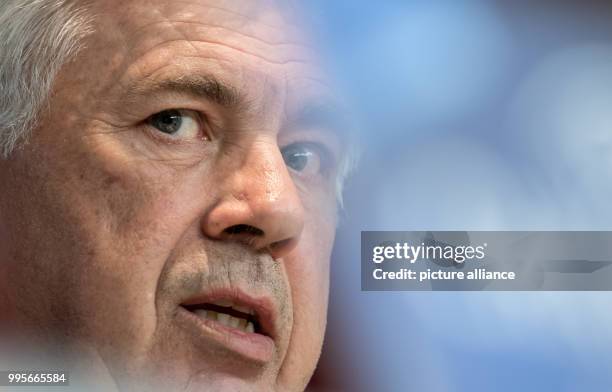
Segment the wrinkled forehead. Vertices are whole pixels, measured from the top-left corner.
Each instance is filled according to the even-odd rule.
[[[273,41],[284,37],[296,39],[304,35],[303,26],[298,24],[303,15],[293,1],[251,0],[113,0],[95,0],[89,4],[101,15],[111,17],[123,28],[130,29],[139,29],[147,26],[152,23],[164,23],[164,21],[182,21],[186,23],[196,23],[225,29],[228,34],[247,34],[257,39]]]
[[[100,46],[121,48],[106,61],[114,62],[115,69],[124,68],[129,78],[146,78],[170,71],[180,65],[182,72],[205,68],[214,72],[221,78],[228,77],[239,87],[257,85],[255,89],[284,90],[299,90],[326,89],[328,83],[320,65],[317,53],[302,23],[303,14],[291,1],[249,0],[147,0],[117,1],[96,1],[93,6],[96,17],[96,33],[92,39],[104,42]]]

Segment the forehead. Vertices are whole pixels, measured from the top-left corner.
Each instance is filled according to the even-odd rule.
[[[286,94],[288,101],[293,94],[323,91],[329,92],[327,79],[320,67],[316,52],[300,22],[302,15],[289,1],[236,0],[232,1],[212,0],[148,0],[116,1],[97,1],[94,5],[97,34],[93,35],[94,45],[110,53],[104,61],[111,63],[114,77],[120,77],[121,81],[156,78],[179,78],[192,73],[212,73],[242,90],[250,88],[252,94],[272,93],[277,96]],[[99,55],[103,51],[95,49],[94,54]]]

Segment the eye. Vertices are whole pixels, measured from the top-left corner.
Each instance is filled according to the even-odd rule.
[[[294,171],[306,175],[317,175],[322,171],[323,161],[321,148],[310,143],[295,143],[283,148],[281,151],[283,158],[287,166]]]
[[[202,120],[200,114],[192,110],[170,109],[155,114],[147,119],[147,123],[151,126],[155,128],[160,132],[169,136],[173,139],[182,140],[190,140],[198,138],[208,139],[207,135],[204,134],[202,128]]]

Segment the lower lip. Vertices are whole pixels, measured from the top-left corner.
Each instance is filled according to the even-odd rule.
[[[206,339],[210,339],[249,360],[264,363],[270,362],[274,358],[275,346],[274,340],[269,337],[261,334],[245,332],[234,328],[228,327],[218,322],[212,320],[202,319],[191,312],[182,307],[179,307],[178,317],[193,328],[196,334]]]

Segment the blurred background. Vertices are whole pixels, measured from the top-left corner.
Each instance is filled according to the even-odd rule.
[[[360,286],[360,231],[370,230],[612,230],[612,1],[376,1],[356,0],[348,1],[310,0],[307,5],[318,24],[316,30],[325,47],[332,72],[357,112],[363,148],[360,167],[346,187],[345,207],[333,259],[329,322],[322,360],[308,391],[612,391],[612,292],[362,292]]]

